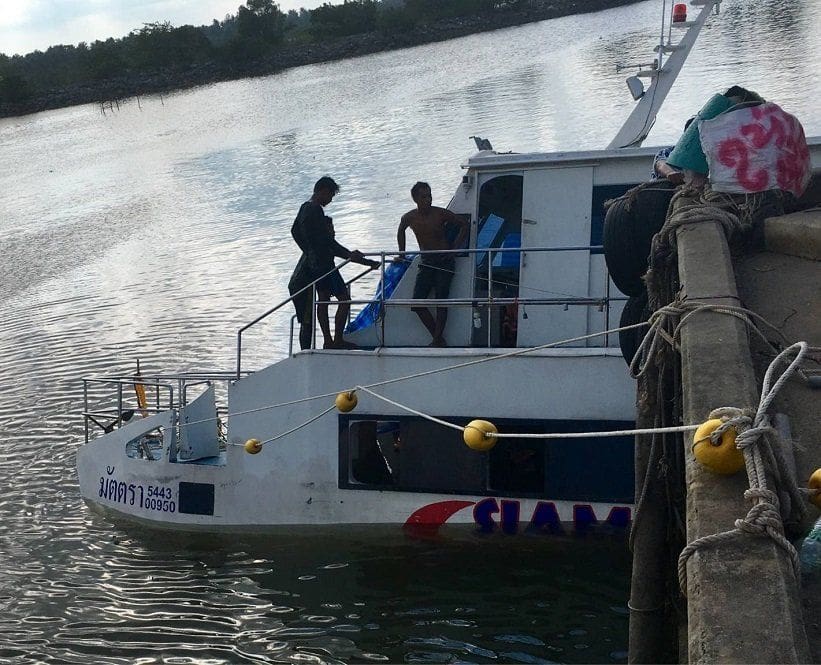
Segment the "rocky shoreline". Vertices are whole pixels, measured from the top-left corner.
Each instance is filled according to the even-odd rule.
[[[126,74],[108,79],[48,91],[21,104],[0,104],[0,117],[16,116],[81,104],[96,103],[108,105],[120,100],[141,95],[160,94],[221,81],[272,74],[293,67],[350,58],[455,38],[573,14],[587,13],[635,3],[641,0],[532,0],[528,7],[520,10],[501,10],[489,15],[478,15],[453,19],[415,28],[399,34],[372,32],[305,45],[284,46],[267,58],[232,66],[214,62],[183,69],[168,69],[151,74]]]

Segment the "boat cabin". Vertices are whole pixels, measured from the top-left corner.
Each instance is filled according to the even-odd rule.
[[[571,153],[508,154],[480,151],[463,165],[466,172],[447,208],[470,221],[470,240],[465,252],[457,252],[455,273],[447,305],[449,311],[445,337],[450,347],[529,347],[604,331],[617,322],[625,298],[609,280],[601,245],[606,202],[648,179],[656,149],[642,148]],[[416,256],[385,302],[384,317],[373,317],[361,328],[354,319],[345,338],[363,347],[419,347],[430,343],[429,334],[411,310],[413,288],[421,257]],[[569,342],[569,346],[614,346],[617,342],[610,336]]]

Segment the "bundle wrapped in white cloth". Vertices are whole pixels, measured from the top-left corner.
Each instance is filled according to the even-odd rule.
[[[700,141],[708,162],[712,190],[733,193],[749,193],[778,189],[800,196],[805,190],[811,177],[810,154],[803,129],[798,119],[783,110],[775,103],[768,102],[763,104],[739,109],[724,113],[712,119],[702,121],[699,126]]]

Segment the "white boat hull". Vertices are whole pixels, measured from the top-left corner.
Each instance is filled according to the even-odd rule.
[[[438,355],[408,349],[378,352],[302,353],[232,384],[228,397],[231,409],[229,445],[220,456],[189,462],[173,461],[167,446],[152,460],[125,454],[141,424],[139,420],[89,442],[77,453],[81,494],[87,502],[107,513],[168,528],[213,531],[257,531],[284,525],[381,524],[433,527],[446,523],[475,525],[483,530],[554,530],[562,525],[623,524],[629,522],[632,495],[619,501],[551,496],[549,490],[534,497],[532,492],[494,492],[492,486],[466,493],[367,484],[363,487],[346,472],[340,433],[348,424],[404,417],[408,413],[360,391],[358,408],[347,416],[334,411],[284,437],[266,444],[258,455],[247,454],[242,444],[251,437],[265,442],[306,422],[333,403],[333,396],[279,407],[275,405],[422,372],[489,357],[487,350],[444,350]],[[464,424],[475,418],[535,424],[549,422],[633,422],[634,389],[619,353],[602,349],[566,349],[498,360],[426,376],[421,391],[419,378],[374,388],[382,394],[415,410]],[[460,442],[461,449],[449,452],[473,461],[488,453],[471,452]],[[166,431],[173,431],[172,412],[153,417],[167,420]],[[403,461],[412,458],[411,442],[405,442]],[[634,483],[631,475],[619,480],[621,487]],[[561,446],[579,445],[567,439]],[[619,472],[632,474],[632,465]],[[565,382],[572,368],[573,380]],[[590,459],[590,470],[598,463]]]

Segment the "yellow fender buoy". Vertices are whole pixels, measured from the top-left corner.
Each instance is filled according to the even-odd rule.
[[[490,422],[483,420],[474,420],[467,424],[463,432],[463,439],[467,446],[473,450],[484,452],[493,448],[497,440],[495,437],[487,436],[489,434],[496,434],[498,431],[495,425]]]
[[[261,451],[263,447],[261,441],[255,438],[251,438],[245,442],[244,447],[245,451],[250,454],[257,454]]]
[[[809,489],[817,490],[821,489],[821,468],[817,468],[811,475],[808,482]],[[821,510],[821,492],[810,497],[810,501]]]
[[[345,392],[340,392],[335,399],[335,404],[338,410],[343,413],[347,413],[353,410],[357,406],[358,400],[355,391],[347,391]]]
[[[710,439],[710,435],[723,423],[721,419],[710,419],[698,427],[694,435],[692,450],[696,460],[712,472],[723,475],[732,475],[744,468],[745,464],[743,452],[737,448],[735,444],[737,433],[732,427],[722,434],[718,445],[714,445]]]

